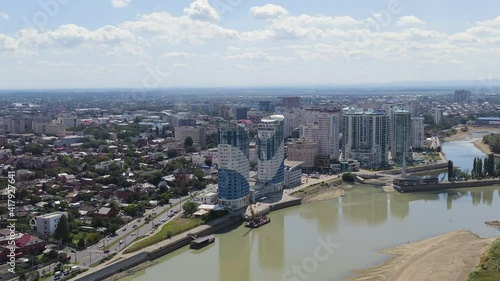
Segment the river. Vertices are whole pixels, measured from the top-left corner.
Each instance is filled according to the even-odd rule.
[[[378,250],[428,238],[451,231],[463,229],[472,231],[480,235],[491,237],[498,235],[498,230],[485,226],[484,221],[499,219],[500,207],[500,187],[489,187],[472,189],[452,190],[443,192],[411,194],[385,193],[380,189],[364,185],[360,186],[346,193],[346,197],[303,205],[271,213],[271,223],[261,228],[250,231],[242,226],[218,234],[215,243],[199,251],[191,250],[186,247],[157,260],[158,264],[125,279],[137,281],[162,280],[254,281],[297,280],[325,281],[342,280],[351,275],[354,270],[376,266],[389,257]],[[443,145],[443,152],[458,165],[465,165],[475,157],[481,156],[475,147],[463,142],[451,142]],[[321,259],[314,253],[318,251],[322,252]],[[327,249],[323,246],[329,243],[333,245]]]

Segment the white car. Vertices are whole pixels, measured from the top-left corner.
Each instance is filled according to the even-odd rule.
[[[101,243],[98,247],[99,249],[104,247],[103,243],[102,245]]]
[[[123,244],[124,243],[122,239],[121,241],[120,239],[119,244]]]

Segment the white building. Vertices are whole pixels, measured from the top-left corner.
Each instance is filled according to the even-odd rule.
[[[60,220],[63,215],[67,217],[68,217],[68,213],[66,212],[52,212],[54,213],[43,214],[45,215],[37,216],[35,219],[37,232],[42,235],[53,235],[55,232],[58,224]]]
[[[298,186],[301,185],[302,169],[302,162],[298,161],[285,161],[285,177],[284,186],[287,188],[293,188]]]
[[[284,138],[284,115],[274,115],[265,118],[264,117],[258,125],[258,173],[257,178],[261,185],[268,186],[273,186],[274,191],[278,191],[282,189],[284,178],[284,145],[285,147]]]
[[[104,161],[99,163],[95,165],[95,170],[102,170],[107,171],[109,170],[111,165],[113,164],[117,164],[120,168],[120,169],[124,169],[124,165],[125,163],[123,160],[119,159],[115,159],[115,160]]]
[[[217,204],[218,202],[218,200],[217,193],[213,192],[205,194],[204,194],[200,196],[200,200],[202,204],[213,205]]]
[[[317,155],[329,159],[338,159],[340,152],[339,148],[340,122],[340,111],[315,111],[307,110],[302,116],[302,120],[307,121],[313,120],[315,122],[301,124],[300,129],[300,137],[304,139],[312,141],[317,144]]]
[[[424,122],[425,118],[423,117],[414,117],[410,120],[412,120],[412,138],[411,142],[413,148],[423,148],[424,146],[425,137],[424,128]]]

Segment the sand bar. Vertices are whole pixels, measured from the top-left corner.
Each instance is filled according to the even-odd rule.
[[[357,276],[353,277],[349,281],[440,281],[448,281],[467,280],[469,273],[473,271],[483,253],[484,253],[495,239],[490,239],[480,238],[479,236],[468,231],[456,231],[418,242],[407,244],[383,251],[385,253],[395,255],[389,260],[375,268],[360,271]]]

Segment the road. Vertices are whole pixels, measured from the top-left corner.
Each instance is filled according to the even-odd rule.
[[[68,247],[64,251],[68,253],[71,257],[71,263],[76,263],[82,268],[89,267],[90,264],[95,263],[110,254],[117,253],[122,250],[139,236],[148,235],[155,223],[159,223],[163,219],[167,221],[169,215],[174,215],[175,210],[176,211],[182,212],[182,206],[181,202],[191,197],[190,195],[179,198],[170,200],[172,207],[168,204],[163,206],[159,206],[146,211],[143,217],[134,220],[128,223],[118,230],[116,232],[117,236],[104,238],[100,242],[81,251],[76,251]],[[47,272],[53,270],[55,265],[51,265],[38,270],[42,274],[43,269]],[[145,223],[145,219],[148,215],[152,215],[153,219],[148,223]],[[109,248],[109,253],[104,253],[104,249],[114,242],[116,243]],[[53,280],[53,277],[47,279],[48,281]],[[116,242],[121,240],[124,242],[122,243]],[[204,190],[201,192],[205,192],[208,190]],[[103,247],[99,247],[102,243]]]

